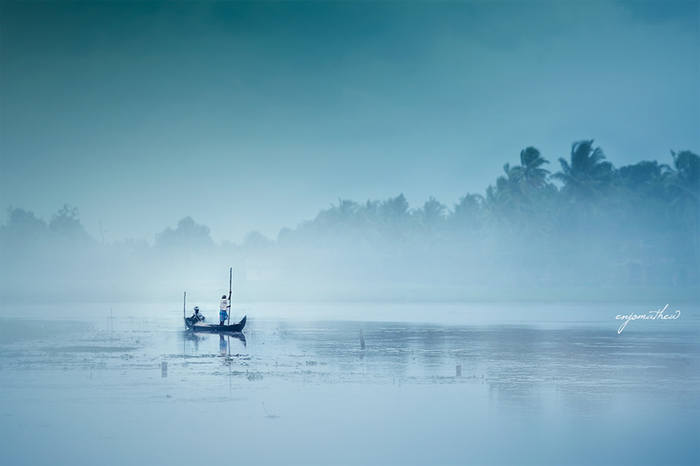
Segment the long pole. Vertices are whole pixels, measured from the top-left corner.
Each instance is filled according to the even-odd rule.
[[[183,319],[186,319],[186,290],[183,295]],[[186,327],[186,322],[185,325]]]
[[[229,291],[228,316],[228,320],[227,325],[230,325],[231,306],[232,288],[232,267],[230,267],[229,282]]]

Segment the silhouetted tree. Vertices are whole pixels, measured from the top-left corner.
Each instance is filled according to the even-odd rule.
[[[79,219],[79,212],[78,208],[65,204],[52,218],[49,224],[49,230],[63,238],[78,241],[91,241],[91,239],[85,230]]]
[[[246,235],[243,243],[243,247],[248,250],[261,250],[269,247],[273,245],[272,241],[261,233],[257,231],[252,231]]]
[[[445,219],[446,206],[438,201],[433,197],[431,196],[424,204],[419,213],[421,217],[422,221],[425,225],[434,226],[436,225]]]
[[[460,198],[460,202],[455,205],[451,218],[457,225],[470,227],[474,229],[481,227],[483,223],[483,211],[484,197],[477,194],[468,194]]]
[[[189,216],[180,220],[175,229],[169,227],[156,236],[156,246],[161,247],[194,248],[204,248],[214,246],[210,234],[208,226],[198,224]]]
[[[548,177],[550,172],[541,166],[550,162],[544,159],[536,148],[530,146],[520,152],[520,158],[521,165],[506,169],[509,176],[520,186],[521,190],[526,193],[546,187]]]
[[[394,223],[402,220],[408,217],[409,205],[403,193],[394,198],[390,198],[382,202],[379,207],[380,214],[385,221],[389,223]]]
[[[683,229],[690,233],[691,239],[687,242],[688,248],[681,246],[681,250],[692,249],[692,254],[685,254],[685,258],[694,266],[696,279],[700,277],[700,157],[692,152],[687,150],[676,153],[672,152],[674,170],[667,178],[672,198],[672,205],[676,214],[681,220]]]
[[[564,192],[578,199],[590,199],[603,192],[612,180],[614,170],[611,163],[604,161],[605,155],[600,147],[593,147],[594,140],[586,140],[573,143],[570,155],[570,163],[563,158],[559,159],[562,170],[554,174],[554,178],[561,180],[564,184]]]
[[[514,177],[510,166],[507,162],[503,168],[505,176],[499,176],[496,180],[495,186],[488,186],[486,194],[486,200],[494,214],[502,213],[509,214],[513,212],[520,204],[523,201],[517,180]]]
[[[7,211],[7,223],[0,228],[0,232],[5,236],[5,241],[11,241],[22,240],[26,241],[43,237],[48,233],[48,228],[46,222],[36,217],[34,213],[20,208],[14,208],[10,207]]]
[[[380,288],[405,280],[414,285],[432,282],[458,287],[480,283],[539,288],[541,283],[558,287],[615,287],[624,283],[646,287],[671,285],[684,292],[700,280],[700,235],[698,231],[700,212],[700,157],[691,151],[671,152],[671,166],[655,161],[643,161],[614,169],[591,139],[574,143],[568,160],[560,159],[561,171],[552,175],[544,168],[547,162],[534,146],[521,150],[519,165],[504,164],[503,171],[483,195],[467,193],[450,211],[433,196],[413,210],[404,195],[361,203],[343,198],[293,229],[281,229],[276,242],[255,231],[246,236],[241,246],[228,242],[214,244],[208,228],[187,217],[158,234],[154,243],[126,241],[102,245],[91,239],[79,220],[78,210],[65,204],[48,223],[26,210],[9,208],[6,223],[0,226],[0,261],[10,265],[13,283],[1,285],[0,292],[25,282],[31,290],[37,266],[52,268],[52,276],[64,278],[57,289],[78,289],[91,280],[99,287],[114,281],[96,270],[109,270],[110,275],[119,268],[130,277],[121,279],[137,288],[140,280],[157,275],[162,284],[172,279],[207,282],[213,269],[226,266],[230,261],[282,270],[285,277],[306,275],[311,283],[340,273],[342,284],[355,279]],[[554,178],[564,184],[560,190],[551,182]]]
[[[675,192],[677,198],[685,199],[696,204],[700,201],[700,157],[692,152],[687,150],[676,153],[672,151],[673,164],[675,171],[669,179],[670,185]]]
[[[666,180],[671,173],[670,167],[664,164],[660,164],[656,161],[642,161],[635,164],[620,167],[617,171],[617,178],[621,186],[632,192],[643,195],[655,196],[659,198],[664,198]]]

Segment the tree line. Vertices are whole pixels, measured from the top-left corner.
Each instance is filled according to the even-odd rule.
[[[153,243],[133,240],[104,244],[88,235],[80,222],[77,209],[65,205],[47,222],[20,208],[9,208],[6,221],[0,228],[3,257],[28,281],[32,276],[31,264],[42,258],[52,258],[57,271],[76,264],[96,269],[106,262],[123,274],[138,267],[147,276],[164,276],[153,271],[160,266],[176,270],[187,263],[203,277],[212,263],[237,261],[241,277],[272,295],[271,289],[301,292],[322,281],[324,288],[381,295],[383,290],[410,298],[412,291],[458,298],[488,290],[496,296],[511,293],[514,298],[535,289],[581,290],[581,296],[594,290],[617,289],[632,295],[640,289],[674,290],[695,298],[700,277],[700,156],[690,151],[671,152],[666,163],[646,160],[616,168],[592,139],[573,143],[569,154],[553,165],[533,146],[521,150],[518,163],[506,163],[501,174],[482,193],[467,193],[450,207],[432,197],[414,209],[403,194],[383,200],[352,201],[343,198],[296,227],[282,229],[274,240],[253,231],[242,244],[212,242],[208,228],[187,217],[156,235]]]

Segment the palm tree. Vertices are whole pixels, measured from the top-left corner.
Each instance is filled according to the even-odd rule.
[[[527,210],[528,198],[524,196],[519,185],[518,181],[514,178],[512,168],[506,163],[503,168],[505,175],[499,176],[496,180],[495,186],[491,185],[487,186],[485,201],[483,204],[485,210],[491,219],[498,222],[504,221],[508,224],[521,216],[519,214]]]
[[[700,201],[700,156],[688,150],[677,153],[672,151],[673,163],[675,171],[670,178],[670,187],[676,191],[677,197],[685,198],[696,204]]]
[[[623,184],[632,189],[636,189],[641,186],[652,187],[658,184],[670,171],[670,167],[665,164],[660,164],[656,161],[642,161],[635,164],[620,167],[617,171],[617,177]]]
[[[353,218],[355,214],[358,209],[357,203],[351,200],[343,199],[339,198],[337,207],[335,208],[341,221],[348,221]]]
[[[486,199],[487,205],[491,208],[495,208],[502,206],[510,205],[513,201],[514,185],[512,178],[509,175],[510,169],[509,164],[505,164],[503,168],[507,176],[499,176],[496,180],[495,186],[491,185],[488,186],[486,192]]]
[[[320,211],[313,223],[316,227],[334,230],[338,229],[341,230],[347,228],[355,219],[359,206],[354,201],[338,198],[338,205],[331,204],[329,208]]]
[[[409,204],[402,192],[400,195],[394,198],[390,198],[382,202],[379,207],[384,220],[389,223],[396,222],[408,216]]]
[[[497,178],[495,187],[490,186],[487,190],[486,197],[488,208],[497,210],[511,214],[515,212],[527,212],[531,211],[537,194],[545,192],[546,188],[554,188],[547,180],[549,171],[541,167],[549,161],[541,157],[540,151],[531,146],[521,151],[520,156],[521,165],[512,167],[507,163],[502,167],[505,175]]]
[[[570,159],[570,163],[563,158],[558,159],[563,169],[552,176],[564,182],[564,192],[576,197],[585,198],[593,197],[598,194],[608,186],[614,174],[614,168],[610,162],[604,161],[605,155],[600,147],[593,147],[594,140],[584,140],[572,144]]]
[[[683,222],[692,239],[693,256],[697,274],[700,277],[700,156],[688,150],[677,153],[672,151],[674,171],[667,177],[673,205]]]
[[[462,225],[468,225],[473,228],[477,228],[482,225],[483,207],[485,201],[484,197],[478,194],[468,194],[458,200],[460,202],[455,205],[450,219]]]
[[[520,157],[521,165],[510,168],[508,164],[503,167],[507,175],[518,183],[524,191],[530,191],[543,188],[547,183],[547,177],[550,172],[541,166],[550,162],[542,157],[538,149],[530,146],[520,152]]]
[[[535,148],[529,148],[521,152],[521,160],[525,165],[511,167],[509,163],[504,164],[503,169],[505,176],[501,175],[496,180],[495,186],[489,186],[486,193],[486,198],[489,208],[512,214],[517,211],[526,210],[531,200],[531,195],[536,191],[537,187],[543,187],[546,183],[547,170],[538,167],[547,161],[539,157],[539,153]],[[539,160],[532,157],[533,153],[529,151],[528,156],[524,154],[529,149],[534,149]],[[540,180],[541,175],[545,177]]]

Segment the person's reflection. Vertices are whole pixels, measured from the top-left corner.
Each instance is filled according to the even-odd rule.
[[[222,334],[219,334],[220,341],[219,342],[220,355],[222,356],[226,356],[227,354],[228,344],[227,346],[227,341]]]

